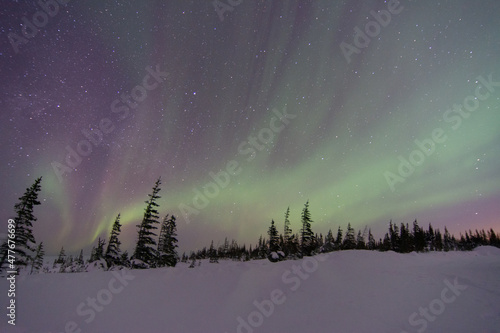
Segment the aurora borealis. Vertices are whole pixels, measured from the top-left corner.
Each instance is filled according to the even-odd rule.
[[[400,1],[399,6],[393,1],[240,1],[220,17],[211,1],[99,1],[95,0],[53,5],[37,18],[38,33],[21,28],[43,7],[35,1],[4,1],[1,5],[0,37],[1,179],[1,227],[5,230],[18,198],[37,176],[42,176],[41,205],[36,207],[35,238],[45,243],[48,254],[64,247],[69,251],[88,250],[99,236],[106,238],[116,215],[121,212],[123,249],[132,249],[147,197],[157,177],[162,176],[160,213],[178,215],[179,248],[186,251],[233,238],[242,243],[252,244],[265,233],[272,218],[282,230],[284,212],[289,205],[293,231],[298,232],[302,205],[309,199],[314,231],[325,233],[349,222],[357,229],[371,227],[377,239],[383,236],[389,220],[411,224],[416,217],[421,226],[447,227],[453,233],[485,228],[500,229],[500,72],[499,1]],[[387,171],[397,176],[401,158],[418,162],[413,171],[391,187],[386,179]],[[377,29],[365,31],[368,22],[378,22],[371,12],[388,11],[391,6],[401,9]],[[340,45],[344,42],[355,47],[357,30],[366,34],[356,41],[362,46],[347,59]],[[417,143],[434,138],[441,139],[421,150]]]

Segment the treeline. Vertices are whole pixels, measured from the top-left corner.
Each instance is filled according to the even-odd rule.
[[[348,223],[345,233],[339,225],[336,235],[330,229],[325,236],[313,232],[311,227],[312,221],[308,203],[307,201],[301,215],[301,227],[298,233],[293,234],[290,224],[290,209],[286,209],[283,227],[283,233],[278,232],[274,220],[272,220],[267,232],[269,238],[265,238],[261,235],[256,245],[247,248],[245,244],[240,246],[235,240],[228,242],[227,237],[221,246],[214,248],[213,241],[208,249],[204,247],[203,249],[182,255],[181,261],[208,259],[212,262],[216,262],[220,259],[247,260],[262,259],[266,258],[274,262],[287,259],[296,259],[320,253],[325,253],[344,250],[361,250],[394,251],[399,253],[441,251],[469,251],[481,245],[490,245],[500,248],[500,236],[492,228],[488,231],[482,230],[468,231],[458,239],[451,235],[446,226],[443,233],[438,229],[434,229],[430,223],[426,230],[415,220],[411,226],[401,223],[399,227],[390,220],[388,230],[384,236],[377,241],[368,227],[357,231]]]
[[[290,221],[290,207],[285,211],[282,233],[279,232],[273,219],[267,231],[267,238],[261,235],[257,243],[253,246],[240,245],[233,239],[230,243],[227,238],[222,245],[215,247],[213,240],[210,246],[197,251],[191,251],[189,255],[185,253],[179,258],[177,251],[177,235],[176,218],[167,214],[160,224],[159,206],[161,178],[156,181],[152,191],[148,198],[141,223],[137,225],[138,235],[134,252],[130,257],[127,251],[122,252],[119,237],[121,231],[120,214],[115,219],[108,240],[99,238],[91,252],[90,259],[84,260],[83,249],[77,257],[66,255],[63,247],[51,267],[43,266],[44,249],[41,241],[38,245],[32,231],[33,223],[38,219],[33,215],[34,207],[41,204],[38,200],[38,193],[41,189],[41,176],[26,191],[14,208],[16,213],[13,224],[9,219],[9,231],[7,240],[0,246],[0,273],[7,271],[20,270],[33,274],[39,272],[82,272],[98,269],[105,270],[126,268],[139,269],[162,267],[174,267],[179,261],[186,262],[191,261],[190,267],[196,267],[196,260],[209,259],[209,263],[216,263],[221,259],[229,259],[243,261],[266,258],[273,262],[289,259],[296,259],[321,253],[345,250],[364,250],[393,251],[401,253],[437,251],[469,251],[481,245],[490,245],[500,248],[500,235],[495,233],[493,229],[468,231],[457,239],[445,227],[443,233],[438,229],[434,229],[430,223],[426,230],[415,220],[411,226],[402,223],[398,226],[390,221],[388,230],[384,236],[377,241],[368,227],[357,231],[348,223],[345,234],[339,225],[336,235],[330,229],[325,236],[313,232],[312,227],[313,222],[307,201],[301,213],[300,229],[294,233]]]

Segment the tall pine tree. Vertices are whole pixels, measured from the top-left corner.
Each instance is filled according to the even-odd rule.
[[[120,214],[118,214],[113,224],[107,248],[104,257],[106,261],[109,268],[113,266],[120,265],[121,263],[121,252],[120,247],[121,243],[118,238],[121,231]]]
[[[273,219],[269,228],[268,232],[269,238],[269,251],[272,252],[276,252],[280,250],[279,245],[279,239],[278,232],[275,226],[274,221]]]
[[[179,260],[179,256],[176,250],[177,246],[176,222],[176,218],[172,215],[169,219],[167,214],[164,219],[161,226],[158,244],[158,266],[161,267],[165,266],[174,267]]]
[[[161,197],[157,194],[160,192],[161,176],[155,183],[151,194],[148,194],[149,200],[145,201],[147,205],[144,214],[143,219],[140,225],[137,225],[138,229],[138,239],[134,253],[132,257],[133,261],[133,268],[144,268],[154,266],[157,260],[157,255],[156,242],[154,238],[156,235],[154,231],[157,227],[159,215],[157,208],[160,205],[156,202]]]
[[[288,206],[286,213],[285,212],[284,231],[284,238],[283,236],[284,250],[287,256],[288,255],[289,255],[291,251],[291,239],[293,236],[292,230],[290,227],[290,221],[289,219],[290,209]]]
[[[302,228],[301,231],[301,249],[303,255],[310,256],[315,248],[314,234],[313,234],[311,226],[312,221],[311,216],[309,209],[309,201],[307,201],[301,215]]]
[[[420,252],[424,251],[426,247],[425,234],[423,230],[423,228],[419,227],[417,220],[416,219],[413,223],[413,230],[412,234],[414,241],[414,247],[415,251]]]
[[[33,214],[34,206],[39,205],[38,197],[38,193],[41,189],[41,184],[42,177],[38,177],[35,181],[33,185],[27,189],[23,196],[19,198],[19,202],[14,207],[17,216],[14,219],[16,227],[15,230],[15,264],[16,268],[23,269],[35,258],[36,242],[32,230],[33,224],[37,219]],[[0,270],[5,269],[8,256],[7,246],[8,240],[1,246],[2,250],[0,261]]]

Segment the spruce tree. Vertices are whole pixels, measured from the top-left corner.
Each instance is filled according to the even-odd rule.
[[[429,224],[428,232],[425,234],[425,238],[427,246],[430,252],[435,250],[435,237],[434,230],[431,224]]]
[[[437,229],[435,233],[434,242],[434,247],[435,251],[442,251],[443,249],[443,240],[442,235],[439,229]]]
[[[355,249],[357,244],[356,241],[355,234],[355,230],[351,227],[350,223],[348,223],[348,227],[346,233],[343,243],[342,248],[346,250]]]
[[[58,257],[58,259],[54,262],[57,264],[64,264],[66,260],[66,256],[65,251],[63,247],[62,246]]]
[[[391,244],[391,250],[395,251],[396,252],[400,252],[400,243],[399,230],[398,226],[392,223],[392,219],[390,222],[389,229],[389,233]]]
[[[84,271],[85,265],[84,259],[83,256],[83,249],[82,249],[77,259],[76,258],[75,266],[76,266],[75,270],[76,272],[80,272]]]
[[[37,247],[35,253],[35,255],[32,261],[32,264],[30,274],[33,274],[34,271],[39,271],[43,266],[43,260],[45,253],[43,247],[43,242],[41,242]]]
[[[324,242],[322,233],[319,234],[319,237],[317,233],[316,234],[314,239],[315,241],[315,245],[314,250],[319,249],[323,246]]]
[[[158,239],[157,254],[157,266],[160,267],[166,266],[165,265],[163,258],[164,255],[163,250],[165,247],[166,240],[167,236],[167,225],[168,217],[168,213],[164,218],[160,226],[160,231]]]
[[[369,229],[368,242],[368,246],[367,246],[369,250],[374,250],[376,247],[376,242],[372,234],[371,229]]]
[[[357,235],[356,242],[356,249],[365,249],[366,247],[365,238],[364,236],[361,232],[361,230],[359,230]]]
[[[104,249],[105,243],[106,243],[104,239],[101,239],[99,236],[98,240],[98,244],[95,250],[95,259],[96,261],[104,258]]]
[[[271,225],[269,228],[268,232],[269,238],[269,251],[272,252],[276,252],[280,250],[279,245],[279,239],[278,232],[274,224],[274,220],[272,220]]]
[[[311,216],[309,209],[309,201],[307,201],[301,215],[302,228],[301,231],[301,246],[302,254],[307,256],[311,255],[315,248],[315,244],[314,235],[312,231],[311,225],[312,221]]]
[[[399,242],[400,244],[399,249],[401,253],[408,253],[412,251],[414,247],[413,241],[412,240],[410,236],[409,229],[408,225],[405,226],[402,222],[400,226],[400,231]]]
[[[104,257],[107,263],[108,267],[111,267],[116,265],[120,265],[121,259],[121,252],[120,247],[121,243],[118,238],[121,231],[120,214],[118,214],[113,224],[107,248]]]
[[[331,229],[330,228],[325,238],[325,244],[327,243],[331,243],[333,244],[335,240],[334,239],[333,234]]]
[[[157,194],[160,192],[161,176],[155,183],[151,194],[148,194],[149,199],[145,202],[147,205],[145,209],[143,219],[140,225],[137,225],[138,229],[138,238],[135,250],[132,259],[135,261],[134,268],[145,268],[145,265],[150,267],[154,265],[157,259],[156,246],[156,242],[154,238],[156,235],[154,231],[157,227],[159,215],[157,208],[160,205],[156,202],[161,197]]]
[[[41,184],[42,177],[38,177],[31,187],[27,188],[23,196],[19,198],[19,202],[14,207],[16,213],[15,222],[15,269],[23,269],[32,261],[35,255],[36,248],[36,242],[32,230],[33,224],[37,219],[33,214],[34,206],[39,205],[38,197],[38,193],[41,189]],[[0,262],[0,271],[6,267],[8,255],[8,240],[1,246],[2,252]]]
[[[425,250],[426,244],[424,231],[421,227],[420,228],[416,219],[413,223],[413,229],[412,236],[414,240],[414,247],[415,251],[420,252],[426,251]]]
[[[173,215],[169,218],[167,214],[164,219],[161,226],[160,233],[157,250],[158,256],[158,266],[161,267],[165,266],[174,267],[177,263],[179,261],[179,257],[176,248],[177,248],[176,219]]]
[[[337,236],[335,242],[335,250],[341,250],[342,248],[343,236],[343,232],[340,226],[338,228]]]
[[[222,251],[221,251],[223,255],[224,258],[228,258],[229,250],[229,243],[227,237],[225,237],[224,243],[222,247]]]
[[[96,249],[94,245],[91,250],[90,258],[89,259],[89,263],[91,263],[97,260],[96,257]]]
[[[325,241],[322,250],[322,252],[330,252],[334,250],[335,248],[335,242],[332,231],[330,228],[325,238]]]
[[[259,237],[258,246],[256,249],[257,253],[257,257],[260,259],[264,259],[265,258],[267,253],[266,244],[266,240],[261,236]]]
[[[290,254],[291,248],[291,237],[293,236],[292,231],[290,227],[290,221],[289,219],[290,209],[288,206],[286,213],[285,212],[284,229],[284,238],[283,236],[284,249],[286,253],[286,255]]]
[[[177,236],[177,232],[176,219],[173,214],[169,220],[168,219],[167,226],[167,236],[165,244],[165,248],[164,252],[166,253],[166,260],[167,266],[174,267],[179,260],[179,256],[176,249],[178,248],[177,241],[178,243]]]
[[[391,250],[391,246],[392,248],[390,237],[388,233],[386,233],[382,242],[381,247],[381,251],[387,251]]]

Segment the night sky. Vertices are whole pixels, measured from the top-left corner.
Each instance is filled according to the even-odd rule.
[[[89,250],[99,236],[107,238],[116,214],[122,213],[122,248],[132,251],[148,195],[158,177],[162,176],[160,215],[177,215],[180,251],[186,251],[233,238],[240,243],[254,244],[260,235],[265,235],[272,218],[282,231],[285,210],[290,206],[293,231],[299,232],[302,206],[309,199],[314,231],[325,233],[351,223],[356,230],[369,226],[377,239],[383,237],[389,221],[411,224],[416,217],[421,226],[447,227],[453,233],[492,227],[500,231],[500,36],[500,1],[360,1],[233,1],[228,11],[218,14],[211,1],[69,1],[67,5],[49,6],[45,15],[36,1],[5,0],[0,3],[0,111],[1,150],[0,233],[7,233],[7,219],[14,215],[14,204],[37,177],[42,176],[41,206],[36,206],[34,231],[37,241],[43,241],[47,252]]]

